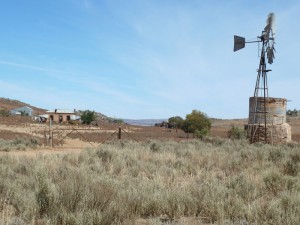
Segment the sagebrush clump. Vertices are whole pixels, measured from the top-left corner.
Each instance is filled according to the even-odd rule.
[[[207,138],[203,141],[197,140],[179,142],[167,141],[163,142],[155,141],[139,143],[129,141],[106,143],[94,149],[90,148],[78,153],[67,153],[39,154],[35,157],[15,156],[5,153],[0,156],[0,223],[10,224],[137,224],[143,218],[143,224],[160,224],[164,222],[176,221],[181,218],[192,218],[200,223],[213,224],[300,224],[300,178],[298,170],[300,159],[300,145],[282,145],[278,146],[262,145],[250,145],[244,140],[215,140]]]
[[[0,151],[4,151],[19,150],[26,150],[27,148],[32,149],[34,149],[41,144],[39,142],[38,140],[34,138],[29,138],[17,137],[13,140],[6,140],[0,139]]]

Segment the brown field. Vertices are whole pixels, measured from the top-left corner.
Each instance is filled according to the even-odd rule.
[[[57,148],[59,147],[70,148],[81,148],[89,146],[94,147],[109,140],[114,140],[118,139],[119,126],[120,125],[102,122],[97,126],[58,124],[52,126],[53,134],[53,146]],[[6,140],[12,140],[17,137],[22,138],[36,138],[42,146],[46,144],[46,135],[49,135],[49,124],[42,124],[32,121],[30,117],[10,116],[8,117],[0,117],[0,138]],[[192,138],[192,134],[187,135],[182,130],[168,129],[159,127],[123,125],[121,127],[121,139],[137,141],[156,140],[173,140],[180,141]],[[215,137],[228,138],[228,132],[231,126],[237,126],[242,128],[248,121],[244,119],[238,120],[213,120],[210,136]],[[300,118],[289,118],[289,123],[292,128],[292,140],[296,142],[300,142]]]
[[[94,146],[105,141],[118,138],[117,133],[118,133],[119,125],[109,123],[105,122],[101,122],[98,127],[93,126],[63,125],[53,125],[53,143],[55,147],[77,147],[81,148],[85,146]],[[33,137],[43,144],[45,143],[45,135],[49,133],[49,125],[36,123],[32,121],[30,117],[8,116],[10,117],[0,117],[0,139],[8,140],[12,140],[18,137],[24,137],[26,138]],[[193,137],[191,134],[189,136],[180,130],[168,129],[157,127],[122,125],[122,129],[121,138],[124,139],[136,141],[143,141],[151,139],[164,140],[174,140],[178,141]],[[215,137],[228,138],[228,132],[232,125],[243,128],[247,121],[247,119],[236,119],[232,120],[212,119],[212,127],[210,132],[210,136]],[[0,109],[9,110],[26,105],[33,108],[35,114],[43,113],[47,110],[32,106],[17,100],[13,100],[6,98],[0,98]],[[293,118],[288,118],[288,122],[292,128],[292,140],[296,142],[300,141],[300,118]]]

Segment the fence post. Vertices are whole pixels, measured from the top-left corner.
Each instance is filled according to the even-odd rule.
[[[47,146],[48,146],[48,136],[46,130],[44,132],[44,145]]]
[[[50,117],[49,124],[49,144],[52,149],[53,147],[53,137],[52,124],[52,120]]]
[[[118,138],[120,141],[121,137],[121,127],[119,127],[118,132]]]

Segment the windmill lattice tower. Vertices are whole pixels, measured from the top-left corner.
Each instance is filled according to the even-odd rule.
[[[244,37],[234,36],[234,52],[245,47],[245,43],[262,43],[260,55],[259,67],[257,71],[257,78],[253,97],[250,97],[249,102],[249,115],[248,124],[246,125],[247,131],[247,136],[250,142],[251,143],[260,142],[269,143],[286,142],[291,140],[291,128],[286,122],[286,99],[282,98],[273,98],[269,97],[268,88],[268,74],[271,70],[267,68],[267,62],[272,65],[275,51],[275,36],[274,27],[275,17],[274,13],[269,13],[267,20],[267,24],[261,35],[257,37],[257,41],[246,42]]]

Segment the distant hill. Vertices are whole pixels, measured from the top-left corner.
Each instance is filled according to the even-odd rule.
[[[164,121],[168,121],[168,119],[135,119],[137,120],[133,119],[121,119],[126,123],[132,125],[149,126],[153,126],[157,123],[160,123]]]
[[[13,100],[8,98],[5,98],[1,97],[0,100],[0,110],[10,110],[24,106],[27,106],[33,109],[34,112],[32,113],[37,114],[44,114],[46,111],[46,109],[39,108],[23,102],[17,100]]]

